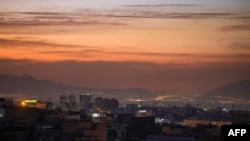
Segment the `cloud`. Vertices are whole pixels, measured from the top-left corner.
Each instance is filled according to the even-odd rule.
[[[38,51],[35,53],[42,54],[51,55],[55,55],[66,56],[76,60],[101,60],[110,61],[114,60],[118,62],[127,61],[132,61],[132,60],[140,62],[156,62],[166,60],[175,60],[176,58],[180,59],[181,58],[191,58],[186,60],[194,59],[192,58],[198,56],[191,54],[178,54],[164,53],[154,52],[156,53],[148,52],[138,52],[118,51],[114,51],[104,50],[100,47],[101,48],[91,49],[87,49],[67,50],[61,50],[51,49],[48,51]],[[88,56],[88,58],[85,57]],[[82,57],[85,56],[84,58]]]
[[[102,24],[119,26],[127,24],[119,22],[109,19],[102,19],[98,18],[98,15],[93,15],[93,12],[81,13],[83,12],[6,12],[0,12],[0,22],[0,26],[37,26],[58,25],[98,25]]]
[[[66,54],[70,52],[73,53],[85,52],[88,53],[106,53],[104,54],[108,53],[100,49],[84,49],[86,50],[81,50],[71,51],[73,50],[69,51],[51,51],[39,52],[42,53],[50,53],[48,54],[53,53],[51,54],[58,53],[65,53]]]
[[[232,26],[226,26],[219,29],[222,31],[249,31],[250,29],[250,25],[230,25]]]
[[[152,52],[136,52],[120,51],[105,51],[100,48],[98,49],[87,49],[72,51],[56,51],[58,50],[52,51],[41,51],[36,53],[49,54],[77,54],[85,52],[86,53],[95,53],[107,55],[122,55],[126,56],[127,55],[142,56],[146,56],[151,57],[155,56],[160,57],[158,56],[165,57],[192,57],[196,56],[198,57],[199,55],[183,53],[168,53]]]
[[[30,47],[40,48],[38,47],[49,47],[66,48],[94,48],[96,47],[86,46],[77,45],[65,44],[61,44],[51,43],[44,41],[30,41],[20,40],[10,39],[6,39],[0,38],[0,48],[8,48],[6,47],[11,48],[16,47],[20,48],[19,47],[25,48]]]
[[[54,15],[52,16],[57,15],[64,15],[65,13],[51,12],[17,12],[21,14],[35,15]]]
[[[229,48],[234,49],[250,50],[250,42],[248,41],[237,42],[239,41],[235,42],[232,42],[229,46]]]
[[[104,50],[100,48],[98,49],[89,49],[69,50],[71,51],[63,50],[59,50],[41,51],[35,52],[39,54],[55,55],[66,56],[74,60],[87,61],[111,61],[122,62],[127,61],[148,62],[162,64],[166,63],[189,64],[203,63],[207,63],[216,62],[214,63],[223,62],[229,62],[236,63],[240,61],[243,62],[249,62],[250,58],[250,54],[230,54],[224,55],[216,54],[218,55],[212,54],[200,54],[178,53],[172,53],[150,52],[144,52],[112,51]],[[84,58],[82,57],[85,56]]]
[[[89,59],[93,57],[94,56],[93,53],[89,53],[88,51],[84,50],[74,50],[76,51],[72,50],[56,50],[50,49],[50,51],[36,51],[37,55],[38,54],[57,56],[64,56],[63,59],[70,60],[81,60],[81,59],[84,55],[84,58],[88,57]],[[72,59],[69,59],[70,58]]]
[[[140,11],[136,12],[124,12],[112,14],[101,15],[107,17],[131,18],[167,18],[165,19],[172,18],[204,18],[219,17],[223,17],[230,16],[230,14],[228,13],[163,13],[159,12],[145,11]]]
[[[33,60],[27,59],[14,59],[4,58],[0,58],[0,64],[4,66],[13,65],[22,65],[36,63],[38,62]]]
[[[150,5],[126,5],[123,7],[134,7],[132,8],[139,7],[192,7],[197,6],[201,6],[203,5],[193,4],[152,4]]]
[[[69,16],[35,16],[31,18],[38,19],[43,19],[44,20],[49,19],[53,19],[66,20],[74,20]]]
[[[242,16],[238,16],[234,18],[236,19],[245,20],[249,20],[250,18],[250,16],[248,15],[244,15]]]
[[[185,11],[185,7],[189,7],[189,8],[202,6],[201,5],[189,4],[164,4],[162,5],[127,5],[119,7],[112,9],[76,9],[70,12],[69,11],[63,12],[41,12],[37,11],[17,12],[0,12],[0,19],[5,19],[0,21],[0,26],[34,26],[59,25],[97,25],[104,24],[118,26],[127,25],[127,21],[126,18],[148,18],[169,19],[173,18],[184,19],[194,19],[217,18],[232,18],[249,19],[249,14],[243,14],[223,12],[206,12],[199,10],[194,12],[190,12],[190,10]],[[184,10],[168,10],[164,7],[184,7]],[[124,19],[124,21],[116,21],[118,20]]]
[[[160,4],[158,5],[126,5],[115,9],[109,10],[103,11],[105,12],[95,14],[95,15],[102,16],[110,17],[123,18],[156,18],[167,19],[171,18],[190,19],[196,19],[215,18],[244,18],[249,17],[248,13],[242,14],[243,13],[231,12],[224,11],[226,12],[211,11],[208,7],[200,8],[201,6],[205,6],[207,5],[187,4]],[[170,8],[173,7],[172,9]],[[198,8],[196,9],[193,8]]]

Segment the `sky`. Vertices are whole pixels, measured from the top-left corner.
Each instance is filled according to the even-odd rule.
[[[99,0],[85,1],[87,0],[0,0],[0,74],[29,74],[39,79],[50,80],[67,84],[95,88],[142,88],[154,90],[174,90],[184,92],[205,92],[211,89],[233,82],[243,80],[250,80],[250,0],[211,0],[207,1],[195,0]]]

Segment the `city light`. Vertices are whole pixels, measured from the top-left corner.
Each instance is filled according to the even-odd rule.
[[[29,100],[24,100],[25,103],[37,103],[37,100],[33,99]]]
[[[21,103],[22,106],[26,106],[26,104],[23,100]]]

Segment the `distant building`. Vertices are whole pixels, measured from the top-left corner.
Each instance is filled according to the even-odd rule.
[[[232,124],[235,125],[239,124],[243,124],[246,125],[244,124],[250,125],[250,111],[233,111],[231,115],[232,119]]]
[[[88,94],[81,94],[80,97],[80,109],[84,109],[88,108],[88,106],[92,101],[92,95],[91,95],[87,93]]]
[[[13,106],[13,99],[9,99],[3,98],[0,97],[0,108],[5,108]]]
[[[152,117],[148,116],[149,117],[133,117],[132,119],[132,123],[133,124],[126,126],[126,138],[131,140],[145,140],[147,135],[151,134],[158,135],[156,134],[161,134],[162,130],[161,127],[155,124],[155,117],[151,116]]]
[[[76,97],[74,95],[70,95],[68,98],[68,102],[76,102]]]
[[[107,141],[124,141],[126,138],[126,128],[127,124],[116,123],[112,123],[112,124],[107,125]]]
[[[65,95],[61,95],[60,98],[60,103],[63,102],[67,102],[67,96]]]
[[[59,100],[60,106],[60,108],[66,108],[67,106],[67,96],[65,95],[61,95]]]
[[[21,107],[27,107],[32,108],[45,109],[46,107],[46,103],[44,103],[35,99],[27,99],[23,101],[21,101]]]
[[[116,99],[111,99],[105,98],[104,100],[103,109],[107,111],[114,112],[116,112],[119,107],[119,101]]]
[[[148,141],[195,141],[195,138],[193,137],[184,137],[172,136],[158,135],[148,135],[147,138]]]
[[[98,109],[102,111],[105,111],[110,113],[111,112],[116,112],[119,108],[119,101],[116,99],[110,99],[106,98],[104,99],[100,97],[96,97],[98,98],[95,98],[94,102],[94,106],[97,110]]]
[[[68,96],[68,97],[65,95],[61,95],[59,99],[60,106],[61,110],[66,111],[78,111],[76,100],[76,97],[73,95]]]
[[[184,126],[195,127],[199,125],[213,125],[219,127],[223,126],[224,125],[231,125],[231,122],[229,121],[213,121],[205,120],[189,119],[185,119],[184,118],[183,123]]]
[[[36,124],[38,120],[39,115],[38,110],[37,108],[29,108],[14,107],[10,108],[7,108],[5,111],[5,115],[3,120],[6,122],[11,122],[15,121],[17,123],[22,123],[24,125],[36,125]]]
[[[103,98],[99,97],[96,97],[94,101],[94,107],[97,108],[102,108],[104,106],[104,102]]]
[[[68,110],[71,111],[77,111],[76,97],[74,95],[70,95],[68,98]]]
[[[4,117],[5,115],[5,109],[4,108],[0,108],[0,119]]]
[[[136,116],[137,117],[148,117],[153,116],[152,110],[141,109],[137,111]]]

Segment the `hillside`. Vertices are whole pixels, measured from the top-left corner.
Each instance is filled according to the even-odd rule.
[[[39,80],[35,78],[32,76],[25,74],[20,76],[5,74],[0,74],[0,94],[18,94],[27,96],[38,97],[36,96],[47,98],[58,99],[60,95],[64,94],[66,95],[70,95],[72,94],[77,96],[78,95],[85,92],[90,92],[95,96],[114,98],[120,99],[127,98],[134,98],[138,99],[140,98],[140,94],[142,93],[144,98],[148,98],[153,97],[155,96],[148,90],[143,89],[139,88],[119,89],[94,88],[81,87],[77,87],[54,82],[49,80]]]
[[[0,74],[0,92],[7,93],[12,93],[31,94],[42,94],[47,92],[56,91],[58,92],[63,91],[75,89],[77,89],[77,87],[75,87],[63,84],[57,83],[47,80],[39,80],[29,75],[25,74],[20,76],[12,75],[6,75]]]
[[[209,96],[218,96],[233,97],[237,98],[250,99],[250,81],[248,80],[241,80],[243,81],[234,82],[236,83],[231,83],[221,87],[219,87],[210,91],[205,95]]]

